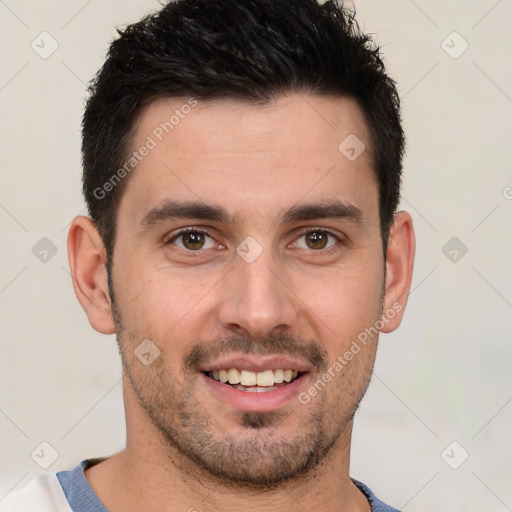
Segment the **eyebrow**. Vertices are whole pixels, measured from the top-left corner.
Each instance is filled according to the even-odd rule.
[[[199,219],[219,222],[230,225],[236,224],[236,217],[229,214],[223,207],[213,204],[207,204],[203,202],[168,200],[159,206],[150,210],[140,221],[141,228],[148,229],[157,224],[171,220],[182,219]],[[365,212],[357,206],[337,200],[328,200],[312,203],[292,206],[278,219],[282,222],[289,223],[301,221],[325,219],[345,219],[357,223],[364,223],[366,219]]]

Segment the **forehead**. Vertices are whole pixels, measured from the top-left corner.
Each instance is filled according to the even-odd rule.
[[[140,219],[152,208],[169,199],[223,203],[226,209],[240,218],[258,213],[258,219],[298,203],[303,199],[310,203],[319,198],[324,201],[339,199],[356,206],[368,213],[377,208],[378,191],[372,167],[371,148],[369,132],[361,110],[354,100],[347,98],[296,94],[278,98],[264,105],[256,105],[234,100],[199,101],[189,98],[160,99],[150,104],[136,122],[132,150],[139,155],[137,163],[131,174],[122,198],[119,215],[135,213]]]

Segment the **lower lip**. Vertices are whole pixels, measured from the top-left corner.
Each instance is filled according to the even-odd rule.
[[[249,412],[269,412],[277,410],[281,408],[298,395],[300,388],[304,386],[308,377],[308,373],[303,373],[292,382],[275,390],[263,392],[248,392],[239,390],[229,385],[217,381],[203,373],[201,375],[203,380],[216,397],[217,397],[223,402],[239,410]]]

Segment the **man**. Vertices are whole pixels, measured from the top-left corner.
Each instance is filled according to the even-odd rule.
[[[392,332],[400,324],[411,282],[415,238],[409,213],[397,212],[404,141],[395,86],[385,71],[377,50],[358,29],[352,15],[330,1],[321,6],[313,0],[178,0],[120,32],[91,88],[83,122],[84,191],[91,217],[75,217],[68,235],[68,253],[75,292],[94,329],[105,334],[116,333],[122,360],[127,433],[126,449],[110,457],[83,461],[73,470],[39,476],[26,487],[5,497],[1,511],[231,511],[250,510],[347,512],[396,510],[382,503],[367,486],[349,476],[350,441],[354,414],[367,388],[373,368],[379,332]]]

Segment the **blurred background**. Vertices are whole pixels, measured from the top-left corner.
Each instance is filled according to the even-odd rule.
[[[382,335],[374,375],[368,393],[357,414],[354,431],[351,476],[366,483],[383,500],[403,510],[419,512],[437,510],[503,512],[512,510],[512,374],[512,66],[511,1],[359,0],[345,4],[356,9],[359,23],[381,45],[389,73],[396,79],[403,103],[403,118],[408,141],[401,208],[411,212],[416,227],[417,253],[412,290],[402,327],[392,334]],[[0,170],[0,221],[2,240],[0,255],[0,500],[11,490],[24,485],[39,472],[69,469],[82,459],[113,454],[124,447],[125,433],[120,362],[114,336],[99,335],[91,328],[73,292],[66,252],[67,229],[73,217],[86,212],[81,192],[80,125],[87,83],[101,66],[108,45],[116,35],[115,26],[123,26],[160,7],[156,1],[88,0],[0,0]]]

